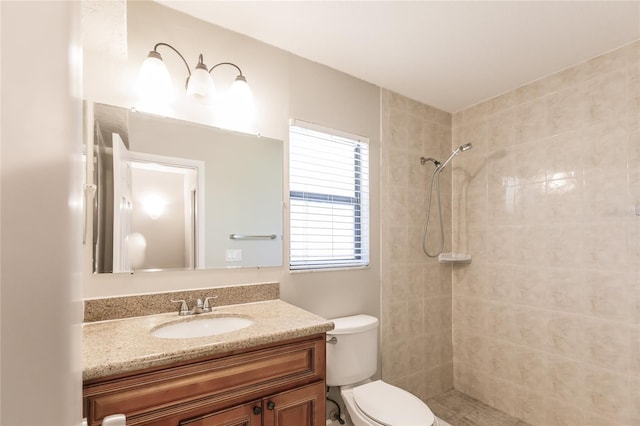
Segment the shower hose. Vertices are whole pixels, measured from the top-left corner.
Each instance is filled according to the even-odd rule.
[[[432,174],[431,179],[427,206],[426,217],[423,234],[422,243],[422,247],[425,254],[429,257],[434,258],[439,256],[442,252],[444,248],[444,239],[443,218],[441,205],[440,186],[440,172],[443,168],[436,166]],[[440,228],[440,243],[438,251],[435,253],[430,253],[427,248],[427,234],[429,225],[430,215],[434,185],[434,182],[436,186],[438,211],[438,215]]]

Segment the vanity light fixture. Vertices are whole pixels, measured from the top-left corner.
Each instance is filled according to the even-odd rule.
[[[244,119],[251,119],[254,111],[253,97],[246,79],[241,70],[237,65],[230,62],[222,62],[215,65],[210,68],[204,63],[202,54],[199,55],[198,61],[193,72],[182,54],[175,48],[169,44],[160,42],[156,44],[142,65],[139,73],[137,86],[139,94],[145,103],[167,103],[171,90],[171,78],[168,70],[158,50],[160,46],[169,48],[181,58],[188,72],[185,84],[187,96],[209,103],[215,95],[215,88],[211,73],[216,68],[223,65],[228,65],[236,68],[239,74],[229,89],[226,108],[230,108],[234,114],[242,114]]]

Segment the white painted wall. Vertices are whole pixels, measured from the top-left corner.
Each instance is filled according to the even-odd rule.
[[[70,62],[70,54],[79,54],[79,2],[1,2],[1,135],[0,158],[1,184],[0,239],[1,255],[0,275],[1,293],[1,399],[0,425],[78,425],[81,419],[81,293],[79,256],[81,243],[79,205],[81,192],[80,175],[80,58]]]
[[[379,89],[373,85],[249,38],[182,14],[152,2],[137,1],[128,3],[128,58],[110,55],[95,48],[85,51],[85,96],[87,100],[129,107],[135,104],[132,89],[140,65],[157,42],[171,43],[182,52],[191,66],[195,65],[199,53],[203,53],[205,61],[209,66],[222,61],[234,62],[241,67],[253,91],[258,113],[255,131],[263,135],[285,141],[285,163],[283,197],[287,200],[288,184],[288,120],[292,117],[365,136],[370,139],[371,225],[371,265],[368,269],[290,274],[288,268],[288,212],[284,214],[285,248],[285,263],[284,267],[176,272],[139,273],[132,275],[92,275],[90,246],[85,248],[84,263],[84,296],[89,298],[270,281],[281,282],[281,298],[325,317],[331,317],[362,312],[379,316],[380,264],[380,238],[379,191],[380,161],[379,150],[380,136]],[[166,49],[162,54],[177,86],[184,85],[186,70],[178,57]],[[216,81],[218,87],[228,85],[234,76],[227,76],[228,81]],[[108,51],[108,43],[96,43]]]

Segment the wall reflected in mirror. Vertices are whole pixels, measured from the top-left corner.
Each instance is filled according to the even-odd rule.
[[[93,208],[93,270],[97,273],[110,273],[142,271],[282,266],[282,223],[283,147],[282,141],[217,128],[195,123],[133,111],[125,108],[95,103],[92,108],[94,125],[93,146],[93,182],[96,186]]]

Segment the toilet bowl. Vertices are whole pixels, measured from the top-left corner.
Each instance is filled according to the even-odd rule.
[[[343,386],[340,393],[346,406],[354,426],[437,426],[435,417],[427,405],[411,393],[379,380],[353,387]]]
[[[327,386],[340,386],[340,393],[354,426],[437,426],[437,420],[427,405],[413,394],[380,380],[370,381],[377,369],[378,318],[367,315],[356,315],[348,317],[331,319],[335,326],[333,330],[327,333]]]

